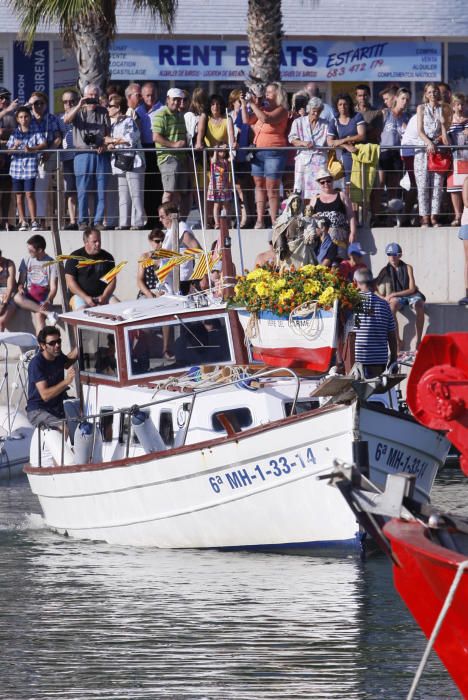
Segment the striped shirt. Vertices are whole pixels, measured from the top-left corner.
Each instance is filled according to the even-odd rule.
[[[187,134],[185,120],[183,114],[177,111],[173,113],[167,106],[160,109],[155,112],[152,120],[152,127],[153,133],[157,133],[169,141],[186,141]],[[178,149],[168,149],[156,142],[157,157],[158,165],[162,165],[169,157],[184,158],[186,155],[185,151],[178,151]]]
[[[386,364],[388,359],[388,334],[396,329],[395,322],[388,302],[371,292],[361,292],[362,308],[356,315],[354,330],[356,334],[355,351],[355,361],[365,364]]]

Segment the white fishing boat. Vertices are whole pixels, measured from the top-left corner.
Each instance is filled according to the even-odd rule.
[[[399,471],[415,474],[417,498],[427,502],[438,467],[443,463],[449,444],[441,434],[418,425],[412,418],[367,398],[382,387],[382,381],[356,382],[351,378],[297,374],[292,370],[250,366],[237,313],[218,301],[204,307],[202,301],[167,295],[157,299],[126,302],[64,314],[61,318],[75,328],[79,351],[81,393],[78,413],[67,418],[69,433],[74,436],[74,444],[60,432],[40,429],[32,439],[31,464],[25,468],[32,490],[39,498],[47,526],[70,536],[116,543],[171,548],[258,548],[292,550],[349,545],[359,543],[358,525],[340,495],[318,477],[329,472],[333,456],[349,461],[369,458],[371,480],[384,486],[387,474]]]
[[[37,349],[37,340],[32,334],[24,332],[10,332],[6,331],[0,333],[0,347],[1,363],[3,367],[3,375],[0,382],[0,480],[6,480],[23,475],[23,468],[29,461],[30,446],[33,429],[24,411],[27,394],[27,367],[30,359]],[[11,376],[11,365],[16,360],[12,378]],[[12,353],[9,348],[14,348]]]

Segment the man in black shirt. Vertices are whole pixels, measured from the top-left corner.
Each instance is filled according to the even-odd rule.
[[[111,270],[115,264],[113,256],[101,248],[101,235],[99,230],[89,227],[83,233],[84,247],[74,251],[71,255],[84,257],[101,262],[86,266],[78,267],[78,260],[68,260],[65,267],[65,275],[67,287],[71,295],[70,305],[73,310],[110,303],[113,294],[116,286],[116,278],[107,284],[101,281],[101,277]]]

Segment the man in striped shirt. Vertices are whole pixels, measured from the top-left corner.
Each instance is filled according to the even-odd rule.
[[[378,376],[390,365],[397,360],[397,338],[395,321],[388,302],[374,293],[375,283],[372,273],[366,269],[360,269],[355,272],[354,279],[358,286],[362,300],[360,311],[356,314],[355,327],[355,361],[363,365],[364,377],[368,379]],[[390,359],[387,353],[390,349]]]
[[[185,95],[183,91],[177,88],[171,88],[167,94],[166,105],[154,113],[152,123],[153,139],[156,145],[157,159],[158,166],[161,173],[162,183],[164,192],[162,200],[163,204],[169,202],[180,206],[182,219],[186,218],[188,212],[184,206],[188,191],[190,196],[190,177],[187,154],[186,150],[187,142],[185,119],[181,109]]]

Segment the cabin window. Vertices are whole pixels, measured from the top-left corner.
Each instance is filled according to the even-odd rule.
[[[160,412],[159,427],[159,432],[164,443],[168,446],[172,447],[174,444],[174,433],[172,415],[172,411],[164,410]]]
[[[78,329],[80,354],[79,359],[80,371],[87,374],[96,375],[116,380],[118,379],[118,371],[115,334],[114,331],[92,328],[86,328],[82,327]]]
[[[134,327],[126,329],[128,374],[132,377],[171,371],[206,364],[221,364],[233,361],[232,343],[228,326],[226,322],[227,316],[208,316],[162,323],[158,325]]]
[[[236,432],[238,432],[242,429],[251,426],[253,422],[253,418],[250,409],[245,407],[241,407],[239,408],[222,410],[212,414],[212,427],[215,432],[224,432],[225,430],[218,417],[220,414],[224,414],[227,418]]]
[[[299,415],[315,409],[319,408],[320,404],[319,400],[315,399],[316,400],[301,400],[296,402],[295,415]],[[285,415],[290,417],[293,404],[293,402],[289,401],[284,403],[285,409]]]

